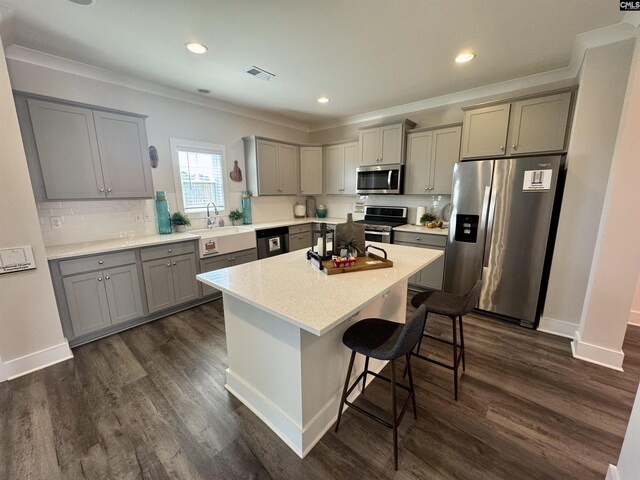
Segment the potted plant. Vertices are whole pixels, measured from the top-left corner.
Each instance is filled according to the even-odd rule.
[[[420,218],[420,222],[425,225],[429,228],[434,228],[434,222],[438,221],[437,220],[437,216],[432,213],[427,212]]]
[[[175,228],[175,232],[185,232],[187,226],[191,226],[191,221],[185,213],[179,212],[175,212],[171,218],[171,223]]]
[[[233,225],[237,225],[237,222],[241,221],[243,219],[243,215],[241,211],[239,209],[235,209],[237,210],[230,211],[228,215],[230,220],[231,220]]]
[[[357,242],[353,239],[349,239],[348,241],[344,242],[339,245],[339,252],[342,252],[342,250],[347,250],[347,254],[353,257],[357,257],[359,252],[361,254],[365,253],[361,251],[358,247]]]

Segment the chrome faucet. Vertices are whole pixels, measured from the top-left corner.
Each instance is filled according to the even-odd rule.
[[[219,217],[219,212],[215,203],[213,202],[209,202],[206,207],[207,211],[207,227],[208,229],[212,229],[215,225],[215,218]],[[214,214],[215,216],[214,221],[211,220],[210,209],[209,210],[210,205],[214,205]]]

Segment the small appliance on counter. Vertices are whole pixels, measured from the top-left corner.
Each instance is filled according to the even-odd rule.
[[[293,207],[294,215],[295,218],[305,218],[306,214],[306,205],[303,203],[299,201],[295,203]]]

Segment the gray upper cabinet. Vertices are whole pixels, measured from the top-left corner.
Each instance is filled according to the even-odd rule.
[[[572,96],[572,91],[563,93],[522,99],[503,104],[465,110],[462,138],[461,158],[475,158],[524,155],[537,153],[560,152],[565,150]]]
[[[463,124],[461,158],[486,157],[495,157],[505,155],[505,149],[507,138],[507,131],[509,120],[509,113],[511,107],[509,103],[481,108],[466,111]]]
[[[362,129],[359,135],[360,147],[360,164],[365,165],[388,164],[399,164],[404,163],[405,134],[407,129],[413,128],[416,124],[410,120],[406,119],[405,120],[389,124],[371,126]]]
[[[306,195],[321,195],[323,192],[323,152],[322,147],[303,147],[300,147],[300,193]]]
[[[347,194],[351,195],[355,194],[356,180],[356,169],[360,163],[359,155],[360,151],[358,142],[351,142],[347,143],[324,147],[325,169],[325,194]]]
[[[461,134],[461,126],[454,126],[450,127],[412,132],[407,136],[407,150],[405,194],[451,194],[451,187],[453,168],[459,157]]]
[[[32,132],[23,132],[24,143],[35,143],[35,147],[25,145],[26,152],[38,158],[29,158],[29,163],[39,165],[39,169],[29,168],[42,174],[42,182],[34,181],[34,187],[42,183],[45,191],[42,197],[51,200],[123,198],[151,198],[153,191],[150,167],[147,157],[147,143],[144,119],[139,116],[112,113],[91,108],[44,100],[27,98],[29,120],[21,118],[21,128],[30,128]],[[24,115],[23,109],[19,108],[19,114]]]
[[[255,195],[298,195],[299,146],[253,137],[243,137],[245,150],[245,162],[247,173],[247,187]]]
[[[560,151],[564,150],[571,99],[571,91],[565,93],[515,102],[512,107],[512,118],[509,129],[508,155],[555,151]]]
[[[105,192],[92,109],[32,99],[28,99],[29,112],[42,172],[47,199],[84,199],[105,198]]]
[[[150,164],[147,160],[148,150],[145,127],[143,118],[105,112],[95,111],[93,112],[104,181],[108,198],[133,198],[137,197],[148,198],[152,196],[153,192]]]

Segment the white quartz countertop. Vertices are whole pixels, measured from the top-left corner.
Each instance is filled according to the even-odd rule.
[[[174,233],[163,235],[157,234],[136,236],[125,238],[119,238],[80,243],[46,246],[47,260],[56,260],[81,256],[156,245],[177,242],[198,240],[201,236],[187,232],[183,233]],[[286,219],[275,221],[240,226],[256,230],[317,222],[323,222],[334,224],[346,222],[346,218],[337,218],[331,217],[319,219],[314,217],[299,219]]]
[[[448,235],[448,228],[428,228],[424,226],[420,225],[408,224],[392,228],[395,231],[402,232],[417,233],[437,235],[446,236]]]
[[[337,325],[357,313],[363,307],[383,295],[394,285],[412,275],[442,255],[443,251],[423,248],[368,242],[387,251],[389,259],[395,264],[390,268],[331,275],[325,275],[306,260],[306,250],[301,250],[232,267],[197,275],[198,280],[293,324],[316,335],[323,335]]]

